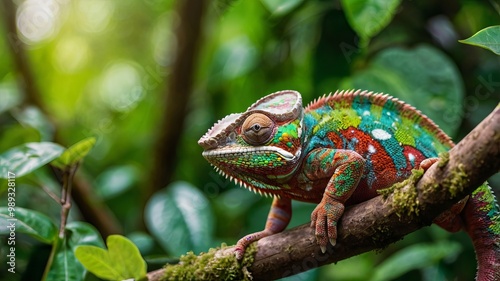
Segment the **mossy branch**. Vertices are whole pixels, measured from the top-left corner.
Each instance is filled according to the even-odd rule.
[[[248,269],[254,280],[272,280],[289,276],[327,264],[336,262],[371,250],[383,248],[392,243],[401,239],[406,235],[424,226],[430,225],[438,215],[472,192],[492,175],[500,170],[500,105],[466,137],[423,174],[416,184],[414,180],[407,180],[405,185],[397,187],[398,191],[384,196],[379,196],[347,209],[339,223],[339,236],[336,247],[328,247],[326,253],[322,254],[316,242],[313,229],[306,224],[257,241],[257,251],[252,264]],[[168,280],[165,273],[170,270],[162,269],[148,274],[149,280]],[[413,202],[406,204],[399,204],[395,194],[401,194],[401,191],[411,193]],[[218,254],[213,254],[214,259],[218,259]],[[228,248],[219,251],[228,252]]]

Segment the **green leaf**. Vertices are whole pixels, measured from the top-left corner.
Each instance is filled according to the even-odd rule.
[[[170,185],[166,188],[158,192],[151,198],[146,207],[145,213],[146,213],[145,221],[148,228],[153,235],[159,242],[161,246],[171,254],[178,256],[189,251],[200,252],[206,250],[212,242],[213,228],[213,215],[208,201],[204,195],[197,189],[191,185],[185,182],[177,182]]]
[[[51,219],[45,215],[36,211],[17,207],[13,210],[8,207],[0,207],[0,234],[8,236],[11,232],[14,229],[16,233],[24,233],[44,243],[49,244],[53,243],[57,237],[58,233],[58,229]],[[14,228],[11,228],[14,224]]]
[[[80,265],[76,259],[72,249],[66,242],[65,238],[60,245],[55,256],[48,274],[46,280],[54,280],[77,281],[82,280],[84,276],[84,268]]]
[[[104,247],[104,243],[100,234],[95,227],[88,223],[83,222],[79,221],[75,221],[67,224],[66,227],[66,236],[68,240],[69,245],[73,248],[79,245],[91,245],[95,246]]]
[[[442,242],[431,244],[419,244],[410,246],[403,249],[394,254],[379,265],[376,268],[375,274],[373,276],[372,281],[387,280],[391,280],[396,278],[411,270],[424,268],[446,258],[452,258],[457,256],[461,250],[461,245],[456,242],[442,241]]]
[[[389,24],[396,12],[396,10],[400,4],[401,0],[342,0],[342,5],[346,14],[348,21],[351,26],[361,38],[361,42],[366,44],[369,39],[377,34]]]
[[[7,178],[9,172],[14,173],[17,178],[29,173],[41,167],[58,157],[64,151],[63,147],[55,143],[49,142],[40,142],[38,143],[28,143],[17,146],[5,152],[0,155],[0,178]]]
[[[263,4],[273,15],[280,16],[288,14],[292,10],[303,2],[303,0],[260,0]]]
[[[398,98],[414,106],[425,114],[435,122],[449,135],[454,135],[458,128],[463,115],[462,108],[464,89],[459,72],[453,62],[437,49],[429,46],[422,45],[412,49],[390,48],[385,50],[376,55],[370,64],[366,69],[343,81],[341,88],[367,89],[376,92],[382,92]]]
[[[112,261],[114,261],[116,265],[118,265],[121,275],[127,278],[133,278],[137,280],[141,279],[145,276],[147,272],[147,268],[145,260],[142,257],[136,245],[127,238],[123,236],[119,235],[110,235],[107,239],[107,243],[109,255]]]
[[[82,245],[75,248],[75,254],[76,258],[81,262],[86,269],[98,277],[103,279],[110,280],[120,280],[124,279],[112,261],[107,250],[94,246]]]
[[[64,241],[60,244],[46,280],[55,280],[78,281],[82,280],[85,276],[86,272],[84,267],[76,258],[74,253],[75,249],[78,245],[88,245],[105,247],[100,235],[94,227],[88,223],[75,221],[77,222],[71,222],[66,225],[66,233]]]
[[[133,278],[138,280],[146,276],[147,269],[146,264],[137,247],[128,239],[120,235],[110,235],[107,239],[108,250],[92,246],[78,246],[76,249],[75,254],[79,261],[91,272],[95,275],[103,279],[114,280],[121,280]]]
[[[495,26],[491,26],[483,29],[476,33],[472,36],[468,38],[463,40],[459,40],[459,42],[466,44],[477,46],[491,51],[497,55],[500,55],[500,25]]]
[[[89,152],[95,144],[96,140],[94,137],[89,137],[78,142],[67,149],[57,158],[51,164],[59,168],[64,169],[75,164],[83,159]]]

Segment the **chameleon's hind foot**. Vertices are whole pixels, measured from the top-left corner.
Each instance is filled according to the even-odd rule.
[[[247,247],[252,243],[264,237],[266,237],[272,235],[273,233],[267,230],[263,230],[263,231],[258,232],[247,235],[240,239],[237,243],[234,250],[235,254],[237,260],[241,260],[243,257],[245,253]]]

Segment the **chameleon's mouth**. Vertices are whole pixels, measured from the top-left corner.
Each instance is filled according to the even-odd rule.
[[[285,150],[278,147],[261,146],[253,147],[242,147],[238,146],[236,147],[229,147],[224,149],[208,150],[205,151],[201,154],[207,159],[221,157],[235,156],[240,155],[263,154],[270,153],[277,154],[286,161],[292,161],[300,157],[300,152],[301,154],[300,148],[295,155]]]

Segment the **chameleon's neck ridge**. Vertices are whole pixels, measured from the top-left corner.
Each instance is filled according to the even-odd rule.
[[[411,120],[414,124],[426,129],[430,133],[436,136],[438,140],[450,147],[455,146],[449,136],[441,130],[437,124],[416,108],[387,94],[379,93],[357,89],[359,90],[343,90],[328,94],[316,99],[308,105],[305,109],[306,112],[328,104],[333,107],[331,109],[352,108],[356,104],[370,104],[382,108],[391,109],[399,113],[404,118]]]

